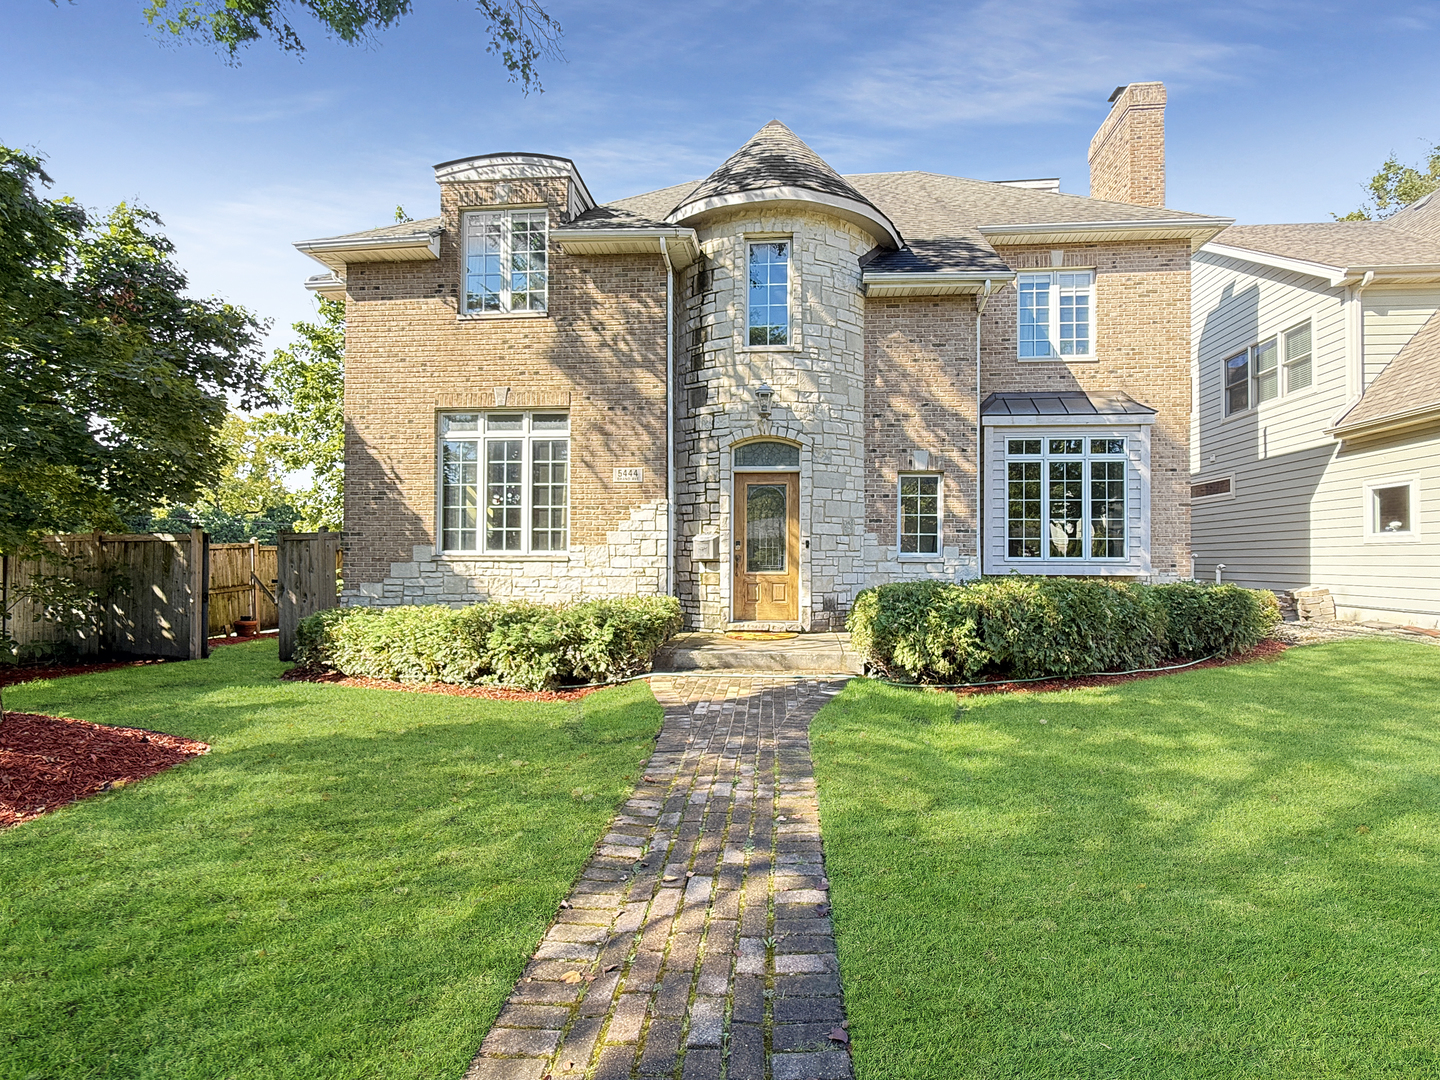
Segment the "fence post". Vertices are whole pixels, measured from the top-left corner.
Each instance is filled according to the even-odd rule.
[[[189,659],[202,659],[205,654],[208,631],[204,601],[204,593],[208,584],[205,580],[204,533],[200,527],[192,528],[189,557],[190,565],[190,616]]]
[[[259,541],[257,537],[250,537],[250,563],[252,600],[250,617],[257,620],[257,630],[260,616],[260,590],[258,582],[259,554]]]

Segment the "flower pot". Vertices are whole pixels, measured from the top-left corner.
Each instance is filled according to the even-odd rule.
[[[233,625],[237,636],[244,638],[254,637],[258,634],[259,628],[257,619],[241,619],[235,621]]]

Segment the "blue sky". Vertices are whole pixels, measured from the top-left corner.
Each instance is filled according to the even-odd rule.
[[[0,143],[43,153],[61,192],[97,209],[133,198],[161,213],[195,291],[239,302],[276,321],[275,344],[288,340],[287,325],[313,310],[301,281],[320,268],[290,247],[293,241],[387,224],[398,202],[417,218],[437,212],[431,164],[472,154],[524,150],[572,156],[601,202],[703,176],[770,118],[782,119],[842,172],[921,169],[987,179],[1059,175],[1064,191],[1086,191],[1086,148],[1117,84],[1158,78],[1168,84],[1168,204],[1179,209],[1228,215],[1245,222],[1324,220],[1363,201],[1362,183],[1392,150],[1413,161],[1440,138],[1440,3],[1113,3],[1058,0],[889,4],[752,2],[592,3],[557,0],[548,8],[563,24],[566,61],[544,63],[545,94],[523,97],[485,50],[483,21],[468,0],[415,0],[416,12],[368,46],[346,48],[312,28],[303,62],[265,43],[251,47],[233,68],[206,47],[159,44],[142,19],[143,0],[6,0],[0,20]]]

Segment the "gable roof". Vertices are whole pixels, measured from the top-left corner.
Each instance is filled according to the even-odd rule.
[[[1394,227],[1417,234],[1440,244],[1440,191],[1432,192],[1392,215],[1386,222]]]
[[[1415,267],[1440,265],[1440,242],[1395,225],[1393,217],[1386,221],[1339,221],[1315,223],[1231,226],[1212,239],[1215,244],[1314,263],[1339,270],[1406,266]]]
[[[1339,436],[1361,434],[1364,430],[1403,425],[1412,419],[1416,422],[1432,419],[1440,412],[1440,311],[1431,317],[1390,362],[1365,392],[1361,400],[1330,429]]]

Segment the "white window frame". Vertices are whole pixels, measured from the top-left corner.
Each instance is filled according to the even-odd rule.
[[[1135,539],[1135,528],[1130,519],[1131,505],[1130,484],[1135,475],[1131,455],[1133,447],[1130,436],[1092,432],[1078,427],[1068,430],[1042,432],[1004,433],[1005,466],[1002,478],[1002,560],[1008,564],[1032,565],[1052,563],[1124,564],[1132,558],[1131,549]],[[1047,529],[1050,480],[1049,465],[1053,461],[1082,463],[1081,555],[1052,555]],[[1010,553],[1010,464],[1038,463],[1040,467],[1041,552],[1039,556],[1016,555]],[[1090,553],[1095,539],[1090,465],[1095,462],[1123,464],[1121,521],[1124,529],[1120,555],[1096,556]],[[1051,453],[1050,440],[1083,440],[1082,452],[1078,454]],[[1011,452],[1011,441],[1039,441],[1040,454]],[[1091,440],[1118,441],[1123,444],[1121,452],[1094,452]]]
[[[572,425],[569,410],[561,408],[526,410],[446,410],[437,417],[436,466],[436,549],[439,554],[463,558],[535,558],[568,556],[573,532],[570,503],[573,484]],[[522,447],[519,462],[521,501],[519,508],[520,546],[516,548],[490,547],[487,509],[489,500],[488,443],[520,440]],[[476,501],[475,548],[447,547],[445,457],[445,442],[476,444]],[[564,545],[535,549],[535,444],[561,442],[566,444],[563,516]],[[446,419],[453,417],[476,417],[475,431],[446,432]],[[553,428],[535,429],[535,418],[565,416],[565,430]],[[520,428],[512,430],[489,430],[491,418],[520,419]]]
[[[896,485],[896,556],[903,561],[934,561],[944,558],[944,474],[936,472],[906,471],[898,474]],[[937,548],[932,552],[907,552],[903,550],[905,510],[903,488],[904,481],[909,478],[932,479],[936,480],[936,526],[934,535]],[[918,494],[912,498],[920,498],[924,495]],[[916,537],[927,535],[917,532]]]
[[[1366,482],[1363,486],[1362,515],[1362,529],[1365,543],[1413,543],[1421,540],[1420,501],[1420,478],[1413,476],[1387,478]],[[1377,528],[1377,493],[1381,490],[1400,487],[1408,488],[1410,528],[1404,531],[1389,532]]]
[[[1222,413],[1226,418],[1265,408],[1275,403],[1312,393],[1315,389],[1314,344],[1314,319],[1308,316],[1282,329],[1266,335],[1245,348],[1227,353],[1220,362]],[[1302,358],[1288,359],[1286,353],[1288,336],[1308,324],[1310,329],[1310,350],[1302,357],[1309,364],[1310,380],[1307,385],[1297,388],[1291,386],[1292,372]],[[1241,356],[1245,358],[1247,375],[1245,380],[1247,403],[1244,407],[1232,409],[1230,405],[1230,390],[1232,385],[1229,381],[1230,362]],[[1261,350],[1268,346],[1274,347],[1274,366],[1261,373],[1256,366]],[[1273,373],[1275,381],[1275,393],[1263,401],[1259,400],[1262,376]]]
[[[742,331],[742,348],[746,350],[764,351],[795,350],[800,343],[796,317],[796,248],[793,235],[785,234],[749,234],[744,237],[742,273],[740,279],[743,283],[745,316]],[[750,344],[750,268],[752,251],[756,246],[783,243],[788,246],[786,293],[787,341],[783,344]]]
[[[1091,362],[1097,359],[1096,334],[1095,273],[1093,269],[1066,267],[1043,271],[1024,271],[1018,275],[1015,283],[1017,300],[1016,312],[1017,358],[1024,362]],[[1021,302],[1024,286],[1045,279],[1048,286],[1047,311],[1047,344],[1051,351],[1046,355],[1026,356],[1023,350],[1021,314]],[[1073,296],[1085,296],[1088,315],[1087,321],[1086,352],[1061,352],[1062,304],[1062,290]],[[1085,285],[1061,285],[1061,277],[1081,277],[1089,279]]]
[[[462,213],[460,305],[459,317],[469,319],[524,317],[545,317],[549,315],[548,290],[550,270],[548,211],[543,205],[483,210],[467,210]],[[543,274],[546,280],[541,293],[541,308],[528,307],[513,311],[513,239],[515,222],[521,218],[531,224],[540,223],[544,237],[545,267],[541,271],[528,270],[523,272]],[[499,259],[501,266],[498,310],[471,309],[469,288],[471,248],[474,231],[489,224],[498,224],[502,227]],[[534,290],[527,290],[526,295],[530,296]]]

